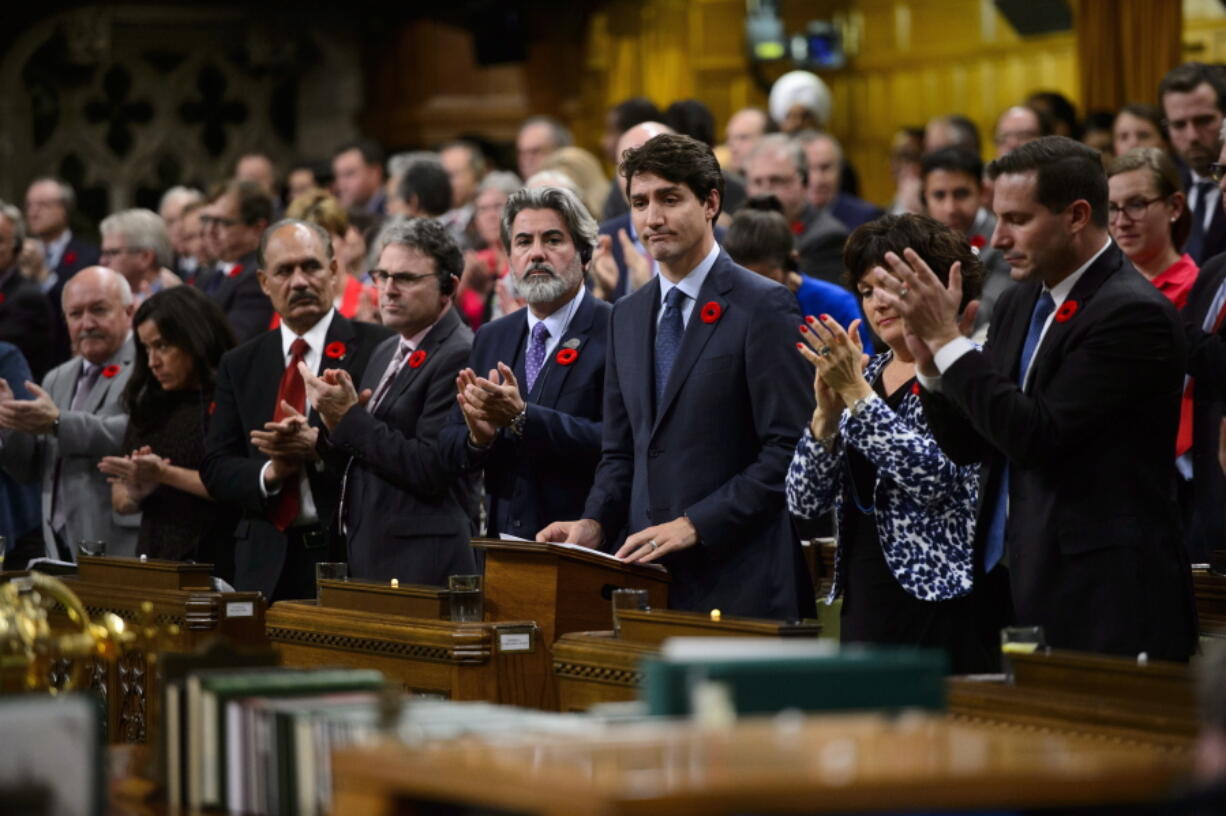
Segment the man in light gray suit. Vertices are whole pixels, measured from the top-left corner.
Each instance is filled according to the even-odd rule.
[[[78,543],[105,541],[107,554],[134,555],[140,516],[119,516],[112,511],[110,484],[96,466],[103,455],[119,455],[128,419],[122,405],[122,394],[129,377],[135,352],[131,331],[133,308],[131,288],[122,276],[106,267],[90,267],[76,274],[64,287],[62,303],[75,356],[46,374],[41,388],[31,382],[26,385],[34,399],[17,401],[6,384],[0,382],[0,466],[18,482],[42,481],[43,539],[48,556],[74,559]]]

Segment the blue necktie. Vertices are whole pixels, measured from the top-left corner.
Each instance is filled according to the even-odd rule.
[[[673,287],[665,297],[666,308],[656,329],[655,362],[655,391],[657,412],[662,401],[666,383],[681,342],[684,330],[682,307],[687,296],[677,287]]]
[[[544,365],[546,344],[550,334],[543,321],[537,323],[533,328],[525,361],[526,379],[526,386],[525,393],[530,393],[540,372]]]
[[[1197,194],[1196,206],[1192,209],[1192,221],[1190,233],[1183,250],[1199,264],[1203,259],[1205,235],[1204,223],[1208,207],[1208,198],[1214,183],[1207,181],[1195,182]]]
[[[1005,538],[1008,507],[1009,481],[1009,466],[1006,461],[1001,477],[985,545],[985,572],[990,571],[1003,557],[1005,550]],[[1023,389],[1029,367],[1040,340],[1046,321],[1055,308],[1054,300],[1049,291],[1043,290],[1035,305],[1019,362],[1017,381]]]

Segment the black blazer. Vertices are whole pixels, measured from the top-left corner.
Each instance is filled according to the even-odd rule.
[[[50,300],[41,290],[39,285],[21,275],[20,270],[13,268],[8,276],[0,286],[0,342],[9,342],[19,348],[30,367],[33,381],[40,382],[51,367],[55,326]]]
[[[602,459],[582,517],[598,520],[612,546],[623,527],[631,533],[687,515],[701,537],[698,545],[660,559],[673,575],[669,601],[673,608],[790,620],[813,608],[813,594],[786,506],[784,480],[795,446],[813,408],[811,373],[794,347],[801,318],[795,297],[788,289],[736,265],[722,252],[704,282],[687,325],[659,410],[654,406],[654,339],[661,292],[658,277],[614,306],[611,319],[605,389]]]
[[[267,460],[250,442],[250,431],[263,428],[273,417],[278,389],[285,366],[280,330],[267,332],[227,353],[221,360],[206,438],[206,454],[200,472],[205,486],[216,501],[240,508],[243,514],[235,532],[235,587],[241,590],[260,590],[273,601],[282,597],[310,597],[314,595],[312,567],[296,563],[287,565],[287,537],[267,520],[273,503],[263,497],[259,482],[261,469]],[[357,381],[361,380],[375,347],[391,333],[384,326],[350,321],[336,313],[326,336],[326,344],[343,343],[343,356],[336,358],[321,354],[320,368],[343,368]],[[326,457],[307,473],[321,526],[329,528],[334,520],[344,463],[343,459]],[[278,598],[274,593],[283,571],[293,572],[298,579],[289,581]],[[306,553],[309,560],[326,560],[329,552],[324,548]],[[309,410],[309,422],[320,428],[319,415]],[[292,553],[294,559],[303,560],[301,553]]]
[[[600,224],[598,230],[599,235],[609,235],[611,239],[611,252],[619,272],[618,282],[610,299],[616,301],[627,294],[629,273],[626,264],[623,249],[618,234],[620,230],[626,230],[628,235],[632,235],[630,216],[627,211],[622,214],[614,217]],[[715,238],[717,243],[721,243],[726,233],[725,227],[716,225],[715,230]]]
[[[1218,460],[1218,442],[1226,390],[1226,323],[1214,334],[1204,331],[1202,327],[1217,291],[1226,278],[1226,254],[1211,260],[1201,269],[1182,313],[1188,346],[1187,374],[1194,379],[1194,395],[1191,451],[1193,475],[1190,485],[1190,499],[1185,517],[1185,542],[1193,563],[1207,562],[1210,551],[1226,547],[1226,484]]]
[[[942,396],[924,393],[925,410],[938,443],[957,463],[987,462],[976,536],[977,562],[981,565],[984,542],[1004,463],[1010,462],[1009,510],[1006,542],[1017,623],[1044,626],[1048,644],[1062,648],[1183,660],[1194,650],[1196,634],[1189,565],[1181,543],[1174,489],[1174,448],[1185,355],[1184,335],[1172,305],[1136,271],[1113,243],[1076,283],[1035,354],[1028,389],[1021,391],[1016,381],[1020,353],[1041,286],[1036,280],[1009,288],[998,301],[984,352],[967,352],[942,374]]]
[[[476,568],[470,541],[475,532],[476,492],[472,477],[456,475],[445,467],[437,438],[455,401],[455,378],[468,361],[473,335],[452,306],[418,346],[426,355],[417,368],[406,362],[373,415],[364,406],[351,409],[330,433],[329,442],[351,459],[347,470],[342,513],[346,528],[350,576],[382,581],[394,578],[406,584],[446,585],[448,575],[474,573]],[[375,350],[360,387],[375,390],[399,344],[399,337],[390,337]]]
[[[580,518],[600,458],[607,329],[612,307],[586,292],[568,327],[538,376],[531,393],[524,393],[526,379],[524,358],[528,335],[527,309],[521,309],[484,326],[476,334],[469,365],[481,377],[502,362],[512,367],[527,405],[523,439],[501,430],[488,450],[478,452],[467,443],[467,428],[458,405],[454,407],[439,442],[449,467],[458,471],[484,471],[489,536],[505,532],[523,538],[534,538],[537,532],[553,521]],[[571,364],[561,365],[557,355],[568,347],[578,354]]]
[[[257,336],[270,329],[274,311],[270,300],[261,290],[257,275],[258,265],[254,251],[240,259],[238,265],[221,280],[213,294],[214,299],[219,303],[239,341],[243,342]]]
[[[1197,264],[1203,267],[1214,257],[1226,251],[1226,211],[1223,207],[1224,202],[1219,198],[1218,204],[1214,209],[1209,228],[1205,233],[1203,247],[1199,257],[1193,257]],[[1192,179],[1186,167],[1181,166],[1181,175],[1185,191],[1191,191]]]

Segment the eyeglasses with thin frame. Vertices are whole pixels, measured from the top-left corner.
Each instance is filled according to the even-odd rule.
[[[1134,199],[1120,206],[1110,203],[1108,205],[1108,218],[1109,222],[1115,221],[1121,213],[1126,214],[1129,220],[1135,221],[1142,217],[1153,203],[1166,200],[1162,195],[1151,199]]]
[[[419,281],[427,279],[436,276],[432,273],[413,274],[409,273],[390,273],[385,270],[372,270],[371,275],[376,284],[383,286],[387,286],[389,282],[402,289],[411,286]]]

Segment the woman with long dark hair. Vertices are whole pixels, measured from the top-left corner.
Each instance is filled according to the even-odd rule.
[[[215,563],[217,576],[230,577],[233,557],[227,545],[237,519],[235,513],[212,502],[197,471],[204,457],[204,437],[219,359],[236,344],[233,333],[216,303],[194,287],[182,286],[158,292],[139,307],[133,319],[138,349],[133,370],[123,398],[130,417],[124,447],[131,455],[104,457],[98,468],[111,476],[114,511],[123,514],[142,513],[137,552],[150,557]]]

